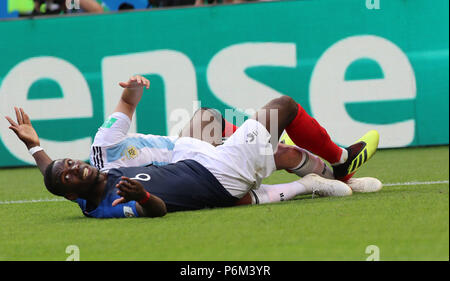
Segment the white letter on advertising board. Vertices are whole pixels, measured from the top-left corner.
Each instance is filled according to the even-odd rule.
[[[14,106],[22,107],[28,114],[32,120],[46,120],[80,118],[88,118],[93,116],[93,112],[92,101],[89,88],[86,81],[80,71],[72,64],[62,59],[54,57],[35,57],[23,61],[17,65],[7,74],[2,83],[0,90],[0,109],[2,114],[10,116],[15,120]],[[81,139],[66,141],[52,141],[44,138],[40,138],[41,146],[45,148],[50,156],[55,159],[68,157],[85,160],[88,159],[90,145],[92,141],[92,137],[81,138]],[[51,79],[58,83],[61,88],[63,94],[63,98],[35,99],[29,100],[27,96],[30,88],[32,84],[41,79]],[[0,126],[0,133],[1,139],[10,152],[18,159],[27,163],[34,164],[34,160],[12,131],[8,130],[8,126]],[[55,128],[56,135],[64,135],[64,130],[71,130],[70,126],[66,128]]]
[[[294,43],[270,43],[245,43],[233,45],[222,50],[215,55],[211,60],[208,66],[207,73],[207,78],[208,84],[212,92],[221,100],[234,108],[249,109],[259,109],[272,99],[280,97],[282,94],[270,87],[249,77],[245,72],[248,68],[260,66],[287,67],[293,68],[297,67],[296,46]]]
[[[349,145],[372,128],[379,131],[380,135],[379,147],[400,147],[409,145],[413,141],[415,134],[415,119],[387,124],[368,124],[353,119],[348,113],[345,107],[345,103],[380,101],[390,101],[410,99],[416,99],[416,82],[413,69],[407,57],[398,46],[383,38],[369,35],[346,38],[332,45],[319,59],[314,69],[310,83],[310,102],[313,116],[327,129],[334,141],[345,146]],[[350,81],[344,81],[346,71],[352,62],[362,58],[366,58],[376,61],[383,72],[384,78],[380,79],[354,80]]]

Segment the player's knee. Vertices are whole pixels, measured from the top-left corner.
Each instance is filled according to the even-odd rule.
[[[298,165],[299,158],[301,161],[301,153],[295,146],[280,144],[278,144],[277,153],[276,151],[275,158],[275,162],[278,170],[279,169],[285,169],[292,168]]]
[[[298,105],[296,101],[291,97],[286,95],[284,95],[276,99],[275,100],[275,101],[278,105],[279,108],[287,112],[291,112],[292,114],[296,114],[298,109]]]

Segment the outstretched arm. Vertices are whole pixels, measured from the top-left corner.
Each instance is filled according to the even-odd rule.
[[[120,82],[119,85],[124,89],[120,100],[114,112],[121,112],[127,115],[131,120],[137,106],[142,96],[144,87],[149,88],[150,84],[149,80],[139,75],[131,77],[127,82]]]
[[[9,130],[10,128],[16,135],[26,146],[28,150],[35,147],[39,147],[40,143],[39,138],[36,132],[32,126],[29,116],[25,113],[23,109],[21,108],[14,107],[16,115],[17,123],[11,117],[7,116],[5,117],[10,124]],[[34,159],[42,174],[44,175],[46,167],[53,161],[45,152],[46,151],[41,150],[33,154]]]

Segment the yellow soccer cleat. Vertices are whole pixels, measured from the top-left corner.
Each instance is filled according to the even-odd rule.
[[[371,130],[346,149],[348,153],[348,157],[346,161],[341,164],[333,165],[333,167],[335,178],[344,181],[346,181],[351,178],[356,171],[374,155],[378,147],[379,141],[379,133],[375,130]]]
[[[285,131],[284,131],[279,141],[281,143],[288,145],[294,145],[295,147],[295,144],[288,135]]]

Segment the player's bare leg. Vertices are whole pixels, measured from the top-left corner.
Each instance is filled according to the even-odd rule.
[[[323,180],[312,176],[304,177],[311,173],[317,174],[329,179],[334,179],[333,171],[323,160],[310,152],[296,146],[291,146],[282,144],[278,144],[274,158],[277,169],[285,169],[298,175],[306,178],[292,183],[277,185],[262,185],[258,191],[261,200],[255,200],[259,196],[255,193],[249,193],[241,199],[238,204],[254,204],[258,201],[259,203],[278,202],[284,200],[288,200],[298,195],[315,193],[330,196],[336,196],[349,195],[352,193],[346,184],[341,185],[332,181],[328,182],[322,183]],[[270,102],[253,117],[265,126],[273,136],[272,141],[278,143],[279,136],[283,132],[284,128],[295,120],[298,112],[298,105],[291,97],[281,97]],[[224,119],[220,113],[214,109],[202,108],[195,113],[190,122],[182,131],[180,136],[185,136],[192,137],[206,141],[216,146],[221,144],[223,133],[225,130]],[[318,189],[318,187],[327,187],[331,189]],[[301,181],[307,181],[306,187]],[[355,180],[356,185],[361,181]],[[275,128],[271,128],[270,126],[275,124]],[[275,120],[269,120],[275,116]],[[222,133],[219,138],[219,132],[223,132]],[[235,127],[231,131],[235,131]]]
[[[308,115],[304,109],[291,98],[287,96],[283,96],[268,103],[258,114],[266,116],[261,123],[271,125],[269,120],[271,110],[283,110],[283,116],[289,115],[290,122],[285,129],[294,135],[298,131],[302,132],[296,135],[296,140],[306,146],[301,148],[295,145],[289,137],[285,135],[294,147],[279,144],[275,158],[278,168],[292,172],[301,177],[313,172],[329,179],[338,178],[355,187],[354,192],[373,192],[381,189],[382,185],[378,180],[371,178],[357,179],[348,181],[357,169],[375,153],[378,142],[376,131],[371,131],[353,145],[349,147],[350,153],[345,149],[338,147],[331,139],[327,132],[315,119]],[[238,128],[233,124],[227,121],[217,110],[209,108],[201,108],[195,112],[191,120],[183,129],[179,136],[193,137],[210,143],[215,146],[222,144],[222,137],[231,135]],[[347,162],[351,163],[357,160],[358,156],[362,159],[356,165],[352,165],[353,170],[341,171],[340,166],[349,166]],[[325,164],[323,160],[308,149],[314,149],[321,153],[321,157],[335,167],[336,171]],[[367,143],[368,151],[358,150],[353,148],[359,145],[361,140]],[[279,131],[272,140],[274,142],[278,140]]]
[[[188,124],[184,127],[180,133],[180,137],[190,137],[202,140],[207,142],[215,146],[222,144],[222,136],[223,126],[222,117],[220,113],[213,109],[207,108],[201,108],[195,112]]]
[[[280,143],[277,148],[275,160],[276,165],[278,169],[284,169],[301,177],[311,173],[317,174],[325,178],[334,179],[333,170],[320,158],[308,151],[303,149],[296,146],[285,145]]]
[[[237,127],[226,121],[218,111],[210,108],[201,108],[195,112],[189,123],[181,131],[180,136],[185,137],[193,137],[209,143],[215,146],[222,144],[222,136],[232,133],[237,129]],[[327,166],[323,160],[308,151],[297,147],[286,145],[280,143],[278,146],[275,159],[278,169],[285,169],[290,172],[294,173],[301,177],[311,173],[318,174],[326,178],[333,179],[333,171]]]
[[[265,126],[272,136],[272,142],[278,140],[284,129],[295,143],[308,150],[322,157],[333,165],[334,178],[347,182],[359,168],[373,156],[378,146],[379,134],[374,130],[370,131],[355,143],[346,149],[338,147],[331,139],[326,131],[315,119],[308,115],[304,109],[291,98],[287,96],[285,96],[272,100],[253,116],[257,120]],[[358,190],[366,190],[369,192],[378,191],[382,187],[381,183],[377,180],[368,181],[364,179],[356,179],[350,182],[352,185],[362,187]],[[280,163],[281,154],[275,153],[275,162]],[[278,118],[275,123],[270,121],[272,117]],[[286,168],[280,165],[276,168]],[[271,128],[274,124],[278,128]],[[275,110],[275,114],[270,113]]]
[[[353,192],[365,192],[363,193],[372,192],[376,192],[382,189],[383,185],[382,185],[381,181],[373,177],[363,177],[359,178],[355,177],[351,177],[349,180],[339,179],[345,182],[352,188]],[[361,140],[372,144],[372,150],[368,150],[367,156],[373,155],[376,149],[377,140],[378,134],[376,131],[370,131],[362,138],[355,143],[359,143]],[[287,134],[284,134],[281,138],[280,142],[287,146],[294,147],[301,149],[294,144]],[[302,175],[297,172],[286,169],[290,172],[294,172],[301,177]],[[333,167],[333,169],[334,179],[337,174]],[[362,165],[364,161],[359,161],[358,166]],[[317,157],[313,153],[311,157]],[[365,161],[367,161],[369,157],[365,157]],[[369,139],[370,135],[374,140]],[[349,157],[354,159],[354,156],[350,156]],[[349,147],[354,147],[353,145]],[[352,171],[351,175],[354,173]]]

